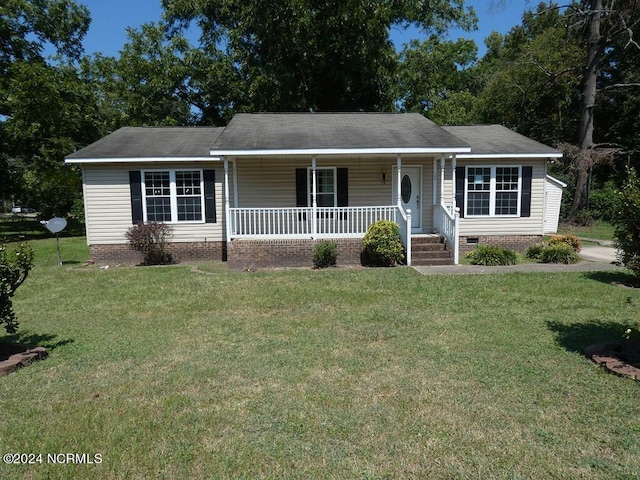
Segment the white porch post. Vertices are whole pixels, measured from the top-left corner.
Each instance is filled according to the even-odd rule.
[[[456,168],[457,158],[455,154],[452,157],[452,197],[451,202],[452,208],[452,212],[455,212],[456,206]]]
[[[444,199],[444,190],[445,168],[445,161],[446,161],[444,156],[443,155],[440,159],[440,187],[439,204],[442,204]]]
[[[312,156],[312,168],[311,166],[312,174],[312,238],[315,239],[317,235],[317,188],[316,165],[316,158]]]
[[[229,169],[228,160],[225,156],[223,159],[224,163],[224,177],[225,199],[225,210],[226,232],[226,238],[227,242],[231,242],[232,224],[232,218],[231,220],[230,215],[229,194],[230,196],[229,187]]]
[[[433,160],[432,175],[432,203],[433,205],[437,205],[437,179],[436,175],[437,167],[437,160],[434,156]]]
[[[401,193],[401,176],[402,164],[402,160],[400,155],[398,155],[397,158],[397,180],[396,178],[397,183],[396,188],[397,186],[397,197],[396,199],[398,207],[400,207],[402,202]]]

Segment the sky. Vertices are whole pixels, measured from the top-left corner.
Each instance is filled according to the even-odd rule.
[[[160,0],[78,0],[78,2],[87,6],[91,12],[92,22],[84,41],[85,53],[89,55],[100,52],[108,56],[117,56],[127,40],[126,27],[136,28],[144,23],[160,21],[162,10]],[[484,39],[493,31],[504,33],[508,32],[512,27],[520,23],[522,14],[526,9],[534,9],[538,2],[537,0],[508,0],[501,2],[504,6],[497,6],[498,2],[494,0],[468,0],[465,4],[474,7],[479,19],[477,31],[469,33],[458,30],[451,31],[449,37],[454,40],[460,37],[473,39],[478,46],[480,58],[485,52]],[[401,49],[403,44],[414,38],[420,39],[420,31],[412,29],[404,32],[399,29],[393,29],[391,33],[392,40],[397,49]]]

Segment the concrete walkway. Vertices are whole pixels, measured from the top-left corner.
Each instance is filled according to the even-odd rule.
[[[487,274],[502,273],[525,272],[574,272],[597,271],[622,271],[625,269],[615,263],[617,260],[615,248],[610,246],[590,245],[583,245],[580,255],[582,259],[579,263],[570,265],[533,263],[508,266],[497,266],[491,267],[472,265],[436,266],[416,266],[412,268],[425,275],[448,274]]]

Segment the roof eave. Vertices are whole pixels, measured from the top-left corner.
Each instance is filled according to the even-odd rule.
[[[560,158],[564,155],[561,153],[486,153],[482,154],[472,153],[459,154],[458,157],[460,159],[511,159],[515,158],[519,159],[528,158]]]
[[[184,163],[193,162],[204,162],[214,160],[211,156],[201,156],[197,157],[120,157],[98,158],[65,158],[65,164],[90,164],[113,163],[138,163],[142,162],[146,163],[150,163],[163,162],[161,163],[174,162]]]

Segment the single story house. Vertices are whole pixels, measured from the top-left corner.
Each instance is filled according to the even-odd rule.
[[[338,244],[339,264],[359,263],[362,238],[370,224],[383,218],[398,222],[409,264],[458,263],[459,254],[480,243],[501,245],[522,251],[549,232],[549,218],[557,217],[560,202],[548,200],[551,189],[556,200],[558,182],[548,181],[547,161],[561,156],[561,152],[498,125],[454,126],[442,127],[418,114],[368,113],[263,113],[236,115],[226,127],[125,127],[66,157],[67,164],[80,164],[82,171],[87,240],[92,257],[97,263],[139,261],[138,253],[129,249],[124,233],[137,222],[167,222],[173,226],[172,250],[181,258],[225,259],[232,268],[310,265],[315,242],[328,239]]]

